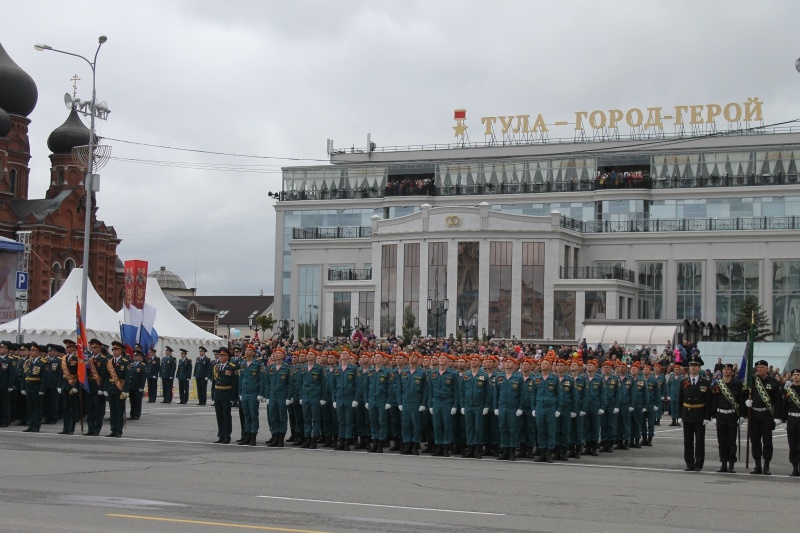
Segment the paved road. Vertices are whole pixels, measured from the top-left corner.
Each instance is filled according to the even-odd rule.
[[[212,445],[216,431],[212,407],[146,404],[141,421],[130,422],[122,439],[56,435],[59,426],[43,426],[43,434],[26,434],[16,427],[0,430],[0,532],[199,532],[237,531],[382,532],[587,532],[796,531],[800,481],[790,477],[784,432],[778,432],[773,477],[717,473],[714,427],[710,425],[706,469],[700,473],[683,473],[680,429],[661,425],[652,447],[549,465],[523,461],[469,460],[321,450],[268,449],[262,445],[268,435],[259,435],[259,447]]]

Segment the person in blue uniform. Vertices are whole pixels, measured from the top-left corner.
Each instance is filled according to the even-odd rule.
[[[584,398],[581,410],[586,413],[584,419],[584,427],[583,431],[586,442],[586,453],[592,456],[599,456],[598,452],[600,441],[603,416],[605,412],[605,396],[603,392],[604,383],[602,375],[597,373],[598,363],[595,359],[591,359],[586,364],[585,389]]]
[[[496,378],[494,399],[493,403],[495,414],[498,418],[498,422],[500,434],[500,444],[501,450],[497,458],[499,460],[515,460],[515,451],[519,437],[517,420],[523,415],[524,396],[527,391],[521,374],[517,372],[518,366],[515,357],[505,357],[504,362],[504,373]]]
[[[269,426],[272,437],[267,443],[267,447],[283,447],[287,428],[288,416],[288,407],[292,404],[291,395],[293,389],[291,367],[285,363],[285,351],[281,348],[277,348],[273,353],[273,363],[267,368],[267,389],[266,400]]]
[[[661,400],[660,385],[655,375],[653,374],[651,365],[648,364],[643,367],[643,376],[647,389],[647,402],[643,414],[643,419],[644,427],[642,431],[642,445],[647,446],[652,446],[652,440],[654,436],[657,415],[660,411]]]
[[[483,427],[484,421],[494,401],[489,386],[489,375],[481,368],[482,360],[480,355],[476,353],[470,356],[470,368],[461,376],[459,388],[459,403],[465,421],[466,433],[467,451],[464,457],[480,459],[482,455],[482,448],[484,431]]]
[[[649,404],[650,403],[649,390],[646,382],[640,371],[641,369],[641,363],[637,361],[632,364],[631,369],[631,378],[633,382],[633,386],[631,392],[631,407],[633,407],[633,411],[631,411],[631,438],[627,445],[634,448],[641,448],[640,442],[643,435],[646,437],[644,422],[645,413],[651,411]]]
[[[244,419],[243,438],[237,441],[237,445],[246,445],[255,446],[259,427],[259,403],[266,400],[267,374],[266,369],[259,359],[255,358],[255,347],[249,343],[244,350],[244,358],[238,370],[238,389],[240,405],[244,413]]]
[[[0,427],[8,427],[14,417],[12,413],[12,397],[17,379],[18,368],[16,359],[11,352],[14,346],[12,342],[3,340],[0,344]]]
[[[447,365],[449,360],[447,355],[442,354],[436,358],[437,367],[432,369],[428,377],[430,405],[429,409],[433,419],[435,449],[433,451],[433,456],[441,456],[450,457],[450,447],[453,441],[453,418],[457,410],[458,392],[458,373]]]
[[[158,356],[155,348],[150,348],[146,364],[147,387],[148,403],[156,403],[158,390],[158,381],[160,374],[161,360]]]
[[[316,450],[318,441],[322,435],[322,417],[321,412],[325,397],[326,377],[324,368],[316,362],[319,354],[314,348],[309,348],[306,358],[306,363],[299,373],[300,384],[300,402],[303,412],[305,442],[300,447]]]
[[[375,453],[383,453],[384,443],[387,439],[388,427],[388,413],[392,406],[390,402],[390,370],[385,367],[386,353],[377,350],[372,357],[373,367],[367,372],[365,406],[369,414],[372,441],[368,452]]]
[[[42,424],[43,410],[42,403],[45,392],[43,382],[43,377],[48,364],[47,360],[42,354],[43,347],[33,341],[30,348],[30,358],[26,360],[23,366],[23,383],[22,394],[25,396],[28,416],[28,427],[23,432],[39,432]]]
[[[614,444],[617,437],[617,418],[620,411],[619,404],[619,398],[620,390],[618,378],[612,372],[615,366],[614,362],[610,360],[606,360],[602,365],[602,369],[603,397],[601,402],[604,407],[599,414],[601,415],[601,452],[612,453]]]
[[[575,385],[573,378],[566,372],[569,367],[569,361],[560,358],[556,364],[556,373],[558,380],[562,406],[562,416],[557,420],[556,451],[553,457],[557,460],[568,461],[568,453],[571,443],[570,431],[573,420],[577,419],[578,413]]]
[[[670,415],[672,419],[670,426],[679,426],[678,420],[680,417],[680,410],[679,395],[682,382],[685,378],[683,368],[681,365],[675,365],[673,372],[666,385],[667,394],[665,395],[670,406]]]
[[[188,350],[181,348],[180,350],[180,357],[177,363],[176,378],[179,384],[179,404],[187,404],[189,399],[189,388],[190,380],[192,377],[192,361],[188,357]]]
[[[542,453],[535,461],[552,463],[556,445],[557,420],[562,416],[562,396],[559,390],[559,384],[557,376],[552,371],[552,367],[555,357],[548,356],[541,361],[541,374],[535,378],[533,387],[532,408],[532,416],[536,418],[538,441],[538,446]]]
[[[628,373],[627,365],[621,361],[616,365],[619,389],[619,409],[617,419],[617,442],[613,449],[622,450],[628,450],[630,446],[632,414],[634,409],[632,404],[634,383],[632,378]]]
[[[574,408],[577,416],[571,419],[570,436],[571,447],[568,456],[570,458],[580,459],[582,449],[586,444],[584,433],[585,418],[587,413],[584,405],[586,392],[586,377],[583,371],[582,359],[574,358],[570,362],[570,374],[573,380],[575,395],[574,402],[575,400]]]
[[[143,395],[146,379],[146,368],[143,362],[144,354],[139,348],[134,351],[134,360],[130,367],[129,378],[129,387],[130,415],[127,420],[139,420],[141,416]]]
[[[420,443],[422,435],[422,414],[426,409],[428,401],[428,389],[426,381],[426,376],[422,368],[418,366],[419,358],[417,354],[413,352],[408,356],[409,366],[401,371],[398,392],[398,406],[402,416],[402,437],[404,447],[400,454],[407,455],[420,455]]]
[[[349,445],[352,441],[354,420],[354,411],[358,404],[358,368],[350,363],[350,352],[345,349],[339,355],[340,363],[334,371],[334,407],[338,421],[339,435],[339,440],[336,450],[345,451],[350,451]]]

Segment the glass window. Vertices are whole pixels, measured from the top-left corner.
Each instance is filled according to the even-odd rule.
[[[462,333],[470,338],[476,334],[479,311],[478,303],[479,289],[479,242],[458,242],[457,297],[456,324],[463,324]]]
[[[382,245],[381,278],[381,322],[380,326],[381,336],[385,337],[395,332],[396,326],[397,277],[397,244]]]
[[[663,319],[663,262],[638,262],[638,285],[637,289],[638,311],[638,319]]]
[[[606,318],[606,291],[585,291],[585,319],[602,319]]]
[[[404,283],[403,287],[404,293],[403,301],[404,315],[403,324],[405,324],[408,316],[413,316],[413,323],[415,328],[419,324],[419,317],[420,253],[420,243],[409,243],[404,245]]]
[[[522,242],[521,298],[521,338],[542,339],[544,335],[544,264],[545,242]]]
[[[297,325],[298,329],[298,338],[315,338],[319,336],[318,327],[319,323],[321,274],[321,265],[300,265],[299,270],[298,315]]]
[[[490,246],[489,277],[489,307],[488,326],[493,335],[502,338],[509,338],[511,334],[511,297],[512,243],[491,241]]]
[[[716,263],[716,317],[719,324],[729,326],[738,312],[746,296],[753,296],[759,300],[759,263],[755,261],[721,261]]]
[[[570,340],[575,339],[576,313],[576,291],[554,291],[554,330],[553,335],[554,339],[565,340]]]
[[[431,307],[428,311],[428,334],[434,337],[445,337],[446,323],[444,305],[444,300],[447,296],[447,252],[448,246],[446,242],[429,242],[428,297],[431,301]]]
[[[772,321],[774,334],[771,340],[777,342],[794,342],[796,346],[800,341],[800,261],[774,261],[773,266],[773,316]]]
[[[346,336],[350,333],[351,319],[351,292],[333,292],[333,334],[336,336]],[[342,322],[344,318],[345,328],[342,327]]]
[[[676,318],[682,320],[701,320],[702,306],[702,262],[676,262],[677,270],[677,299]]]
[[[361,291],[359,294],[359,300],[358,315],[360,326],[367,328],[367,321],[369,321],[370,327],[369,329],[371,329],[374,313],[375,291]]]

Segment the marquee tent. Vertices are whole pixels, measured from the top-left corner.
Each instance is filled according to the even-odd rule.
[[[209,350],[223,346],[227,346],[227,341],[199,327],[180,314],[167,299],[155,278],[148,277],[145,298],[145,302],[157,310],[154,327],[159,336],[159,341],[156,347],[159,353],[163,353],[164,347],[168,345],[176,352],[183,347],[193,355],[197,355],[197,348],[202,345]],[[120,310],[116,315],[118,321],[122,321],[124,310]]]
[[[66,338],[76,339],[76,302],[80,301],[82,279],[82,268],[74,268],[60,289],[42,306],[21,317],[21,333],[26,342],[51,343],[60,343]],[[117,315],[98,294],[90,282],[87,288],[87,312],[86,327],[88,339],[95,338],[106,344],[110,344],[113,340],[119,340],[119,319]],[[16,319],[0,325],[0,339],[15,341],[18,323]]]

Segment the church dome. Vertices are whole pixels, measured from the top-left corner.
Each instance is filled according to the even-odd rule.
[[[7,114],[26,117],[32,112],[36,105],[38,98],[38,91],[34,80],[14,62],[0,44],[0,106]]]
[[[184,282],[179,276],[172,272],[167,270],[165,266],[161,266],[159,270],[151,272],[148,276],[157,280],[161,289],[186,289],[186,286]]]
[[[90,131],[83,123],[79,117],[77,110],[73,107],[66,121],[52,132],[48,138],[47,144],[52,153],[57,154],[69,154],[74,147],[79,146],[84,146],[89,144]]]
[[[9,115],[0,107],[0,138],[4,137],[10,132],[12,127],[12,123]]]

